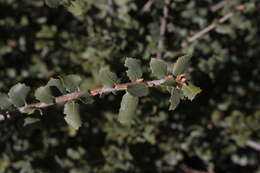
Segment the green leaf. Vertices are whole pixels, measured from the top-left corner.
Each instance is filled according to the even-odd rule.
[[[10,89],[8,94],[10,99],[13,104],[17,107],[24,106],[22,105],[26,104],[26,97],[30,91],[30,88],[28,87],[24,84],[19,83],[15,85]]]
[[[82,122],[80,116],[79,109],[79,105],[77,103],[73,102],[67,102],[64,107],[64,113],[66,116],[64,118],[67,123],[72,127],[77,130],[78,130],[78,129],[82,124]]]
[[[66,92],[65,88],[63,86],[61,81],[60,80],[60,79],[51,78],[48,82],[46,86],[50,86],[48,87],[53,86],[55,87],[63,94],[67,93]]]
[[[172,88],[171,93],[170,101],[170,105],[169,110],[175,110],[180,102],[180,100],[183,94],[181,90],[176,88]]]
[[[176,77],[181,74],[184,73],[185,69],[186,70],[190,63],[190,60],[192,56],[190,55],[184,55],[186,56],[179,57],[177,61],[174,65],[173,69],[172,74]]]
[[[132,123],[133,123],[133,121],[135,114],[138,103],[138,97],[133,96],[127,92],[126,92],[123,97],[121,103],[121,107],[120,107],[118,119],[120,123],[128,125]]]
[[[70,75],[65,76],[61,79],[63,79],[64,85],[64,86],[68,92],[73,92],[77,90],[82,80],[81,80],[80,76],[72,74]]]
[[[8,95],[3,93],[0,93],[0,109],[6,109],[12,105],[12,104],[9,98],[8,99]]]
[[[132,82],[135,82],[136,80],[141,78],[142,76],[141,61],[137,59],[131,58],[126,58],[125,63],[125,67],[129,68],[128,69],[127,72],[127,76],[129,77]]]
[[[167,76],[167,63],[162,60],[156,58],[152,58],[150,62],[150,67],[152,71],[153,74],[158,78],[163,78],[166,74]]]
[[[54,96],[53,98],[50,87],[46,86],[43,86],[39,88],[35,91],[35,95],[36,99],[47,104],[49,104],[53,103]]]
[[[198,87],[194,86],[192,83],[188,83],[188,85],[183,86],[182,89],[184,96],[188,98],[189,100],[193,100],[197,94],[199,94],[202,90]]]
[[[34,118],[28,117],[26,118],[25,119],[23,125],[24,126],[25,126],[39,122],[41,120],[38,118]]]
[[[79,97],[79,100],[85,104],[91,104],[95,101],[94,100],[89,91],[88,90],[84,91]]]
[[[133,96],[139,97],[146,96],[148,95],[149,91],[149,90],[146,84],[142,83],[137,83],[139,84],[134,84],[129,86],[128,88],[127,86],[127,92],[128,92]]]
[[[75,16],[77,16],[82,15],[85,10],[86,6],[85,8],[85,5],[84,1],[80,0],[76,0],[69,2],[71,3],[70,6],[67,7],[67,10],[73,14]]]
[[[117,84],[118,80],[117,75],[109,70],[108,68],[102,68],[99,73],[99,77],[101,81],[104,86],[104,87],[111,88],[112,88]]]
[[[59,0],[45,0],[46,5],[51,8],[55,8],[59,6]]]

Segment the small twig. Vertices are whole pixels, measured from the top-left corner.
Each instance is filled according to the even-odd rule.
[[[214,5],[210,7],[210,10],[213,12],[215,12],[220,9],[224,7],[228,2],[228,0],[223,0],[221,1],[216,4],[214,4]]]
[[[231,12],[231,13],[226,14],[226,15],[218,20],[218,23],[215,23],[210,25],[197,33],[188,39],[189,42],[193,42],[195,40],[199,38],[210,31],[216,28],[219,24],[223,23],[234,15],[235,14]]]
[[[170,3],[170,0],[165,0],[164,6],[163,9],[163,17],[161,17],[160,32],[160,37],[161,37],[158,43],[158,47],[157,45],[158,49],[157,56],[155,57],[160,58],[161,58],[162,54],[161,56],[161,50],[163,49],[164,45],[164,38],[166,30],[167,22],[168,15],[169,11],[168,7]]]
[[[255,150],[260,152],[260,144],[256,142],[251,140],[247,140],[246,143],[247,146]]]
[[[154,2],[154,0],[148,0],[147,2],[140,11],[139,14],[140,15],[141,15],[147,11],[149,11],[149,10]]]
[[[55,102],[50,104],[47,104],[43,102],[40,102],[31,104],[27,104],[24,106],[20,107],[15,110],[9,112],[3,113],[5,114],[0,114],[0,121],[4,121],[4,120],[12,118],[11,114],[13,113],[17,113],[21,114],[26,113],[28,109],[33,108],[44,108],[57,104],[62,103],[73,100],[77,99],[84,94],[85,91],[76,91],[65,95],[59,96],[54,98]],[[131,83],[118,84],[113,88],[100,88],[88,90],[86,91],[90,91],[90,96],[95,96],[99,94],[101,95],[102,94],[113,92],[121,91],[125,90],[130,86],[139,83],[143,82],[143,79],[139,79],[135,82]],[[152,87],[161,85],[163,83],[167,80],[169,79],[173,79],[173,75],[169,75],[164,78],[165,79],[156,80],[145,82],[146,83],[148,87]]]

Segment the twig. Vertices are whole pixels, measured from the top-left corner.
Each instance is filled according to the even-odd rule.
[[[251,140],[247,140],[246,143],[247,146],[255,150],[260,152],[260,144],[256,142]]]
[[[188,38],[188,42],[192,42],[197,39],[199,38],[210,31],[217,27],[218,25],[223,23],[229,19],[233,16],[235,15],[233,14],[235,13],[231,12],[227,14],[221,18],[217,20],[217,23],[212,24],[205,28],[200,31],[194,35],[192,37]],[[238,11],[243,11],[245,7],[243,6],[245,5],[239,5],[234,8]]]
[[[215,12],[220,9],[224,7],[228,2],[228,0],[223,0],[221,1],[216,4],[214,4],[214,5],[210,7],[210,10],[213,12]]]
[[[140,15],[141,15],[150,9],[150,8],[154,2],[154,0],[148,0],[147,2],[140,11],[139,14]]]
[[[166,30],[167,20],[169,11],[168,6],[170,4],[170,0],[165,0],[164,6],[163,9],[163,16],[160,21],[161,21],[160,28],[160,37],[161,37],[158,43],[158,47],[157,45],[158,49],[157,56],[155,57],[160,58],[161,58],[162,54],[161,56],[161,50],[163,49],[164,45],[164,38]]]
[[[215,23],[210,25],[197,33],[188,39],[189,42],[193,42],[195,40],[199,38],[210,31],[217,27],[219,24],[223,23],[234,15],[235,14],[231,12],[231,13],[226,14],[226,15],[218,20],[218,23]]]
[[[0,114],[0,121],[4,121],[4,120],[12,118],[11,114],[16,113],[22,114],[27,112],[29,110],[27,109],[36,108],[44,108],[57,104],[62,103],[73,100],[77,99],[83,95],[85,91],[76,91],[65,95],[59,96],[54,98],[55,102],[50,104],[47,104],[43,102],[40,102],[31,104],[27,104],[24,106],[20,107],[15,110],[9,112],[3,113],[5,114]],[[95,96],[99,94],[103,94],[113,92],[121,91],[125,90],[130,86],[139,83],[143,82],[143,79],[139,79],[135,82],[131,83],[118,84],[113,88],[100,88],[88,90],[90,91],[90,96]],[[164,78],[165,79],[156,80],[145,82],[146,83],[148,87],[152,87],[161,85],[163,83],[168,79],[173,79],[173,75],[169,75]]]

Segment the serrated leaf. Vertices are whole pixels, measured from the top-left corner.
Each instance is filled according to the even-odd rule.
[[[63,79],[64,85],[64,86],[68,92],[73,92],[77,90],[81,82],[82,81],[80,76],[72,74],[70,75],[65,76],[61,79]]]
[[[12,105],[12,104],[9,98],[8,99],[8,95],[3,93],[0,93],[0,109],[6,109]]]
[[[46,86],[50,86],[49,87],[53,86],[57,88],[62,94],[65,94],[66,92],[65,88],[63,86],[61,81],[59,80],[61,79],[57,79],[51,78],[48,82]]]
[[[163,78],[166,74],[167,76],[167,63],[162,60],[156,58],[152,58],[150,62],[150,67],[152,71],[153,74],[158,78]]]
[[[53,98],[50,87],[47,86],[43,86],[41,87],[37,89],[36,88],[35,95],[36,99],[47,104],[49,104],[53,103],[54,96]]]
[[[59,6],[59,0],[45,0],[46,5],[51,8],[55,8]]]
[[[175,110],[180,102],[180,100],[183,94],[181,90],[176,88],[172,88],[171,93],[170,101],[170,105],[169,110]]]
[[[101,81],[104,86],[104,87],[108,88],[112,88],[117,84],[118,80],[117,75],[109,70],[108,68],[102,68],[99,73],[99,77]]]
[[[66,116],[64,118],[67,123],[72,127],[77,130],[78,130],[78,129],[82,124],[82,122],[80,116],[79,109],[79,105],[77,103],[73,102],[67,102],[64,107],[64,113]]]
[[[175,64],[174,65],[172,72],[172,74],[176,77],[181,74],[184,73],[185,69],[186,70],[190,63],[190,60],[192,56],[190,55],[184,55],[186,56],[179,57]]]
[[[141,78],[142,76],[141,61],[137,59],[131,58],[126,58],[125,63],[125,67],[129,68],[128,69],[127,72],[127,76],[129,77],[132,82],[135,82],[136,80]]]
[[[25,126],[39,122],[41,120],[38,118],[34,118],[28,117],[24,119],[23,127],[24,126]]]
[[[128,125],[133,123],[133,121],[135,114],[138,103],[138,97],[133,96],[127,92],[126,92],[122,98],[121,105],[119,112],[119,114],[118,118],[119,122],[123,124]]]
[[[197,94],[199,94],[202,90],[198,87],[194,86],[192,83],[188,83],[188,85],[183,86],[182,89],[184,96],[188,98],[189,100],[193,100]]]
[[[22,105],[26,104],[26,97],[30,91],[30,88],[24,84],[19,83],[15,85],[10,89],[8,94],[10,99],[13,104],[17,107],[24,106]]]
[[[128,88],[127,86],[127,92],[128,92],[133,96],[139,97],[146,96],[148,95],[149,91],[149,90],[146,84],[142,83],[137,83],[139,84],[134,84],[129,86]]]

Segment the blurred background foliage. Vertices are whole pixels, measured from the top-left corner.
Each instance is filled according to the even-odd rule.
[[[20,117],[0,123],[0,173],[19,172],[23,173],[64,172],[74,173],[99,172],[191,172],[197,170],[207,172],[219,172],[260,173],[260,150],[249,146],[250,142],[260,143],[260,80],[259,76],[260,66],[260,39],[259,35],[260,5],[259,0],[229,0],[223,1],[205,0],[201,1],[175,0],[72,0],[46,0],[46,4],[43,0],[0,0],[0,92],[8,92],[9,88],[18,82],[22,82],[34,88],[45,85],[49,78],[73,73],[78,74],[84,79],[81,88],[93,88],[102,86],[97,76],[100,67],[108,66],[121,77],[121,82],[127,82],[125,73],[126,69],[123,65],[126,56],[141,59],[146,80],[154,78],[148,68],[150,59],[159,55],[166,61],[173,62],[182,54],[193,53],[192,64],[189,70],[192,81],[204,91],[192,102],[182,102],[175,112],[168,111],[168,95],[157,89],[152,89],[149,96],[141,99],[137,112],[137,124],[129,128],[122,125],[116,120],[121,101],[122,93],[97,97],[92,105],[81,106],[81,114],[84,124],[79,130],[75,131],[66,125],[60,105],[45,109],[43,116],[36,112],[31,116],[43,120],[23,127],[24,117]],[[231,19],[192,43],[187,41],[189,37],[211,24],[229,12],[236,13]],[[239,12],[235,11],[235,6],[245,4],[245,9]],[[160,31],[163,19],[167,20],[164,34]],[[224,7],[216,10],[216,3],[226,1]],[[165,8],[169,11],[165,17]],[[160,48],[159,42],[163,43]]]

